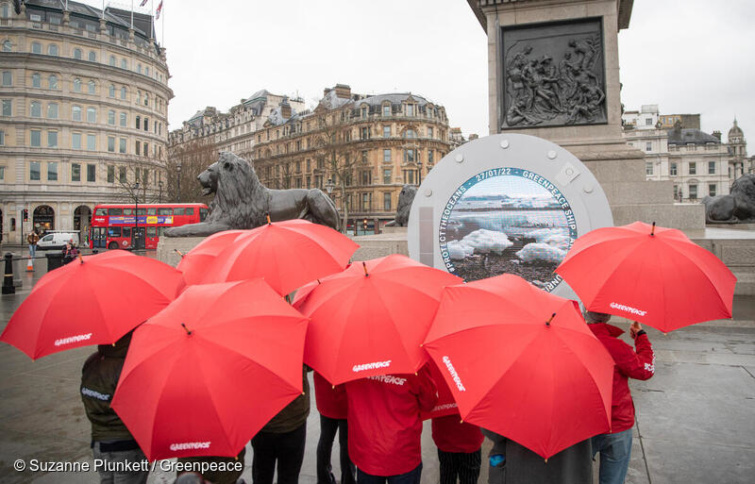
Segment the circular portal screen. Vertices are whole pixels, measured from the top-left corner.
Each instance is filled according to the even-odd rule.
[[[501,167],[483,171],[471,177],[455,190],[446,203],[441,215],[437,234],[441,256],[445,269],[469,282],[506,273],[519,275],[540,288],[550,292],[563,280],[554,271],[577,238],[577,225],[574,213],[567,199],[551,181],[535,172],[516,167]]]

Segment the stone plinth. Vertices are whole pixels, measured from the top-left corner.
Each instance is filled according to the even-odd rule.
[[[164,236],[160,238],[157,249],[157,259],[170,265],[176,267],[181,259],[181,255],[176,251],[180,251],[182,254],[186,254],[204,239],[204,237],[166,237]]]
[[[686,230],[704,230],[704,207],[698,206],[674,205],[672,182],[646,182],[644,152],[628,146],[622,135],[618,40],[618,31],[629,26],[633,0],[469,0],[470,6],[488,35],[489,82],[489,122],[491,133],[515,132],[544,138],[568,150],[587,166],[600,183],[610,203],[615,225],[624,225],[638,220]],[[582,119],[570,126],[565,120],[559,126],[548,120],[511,122],[510,116],[512,89],[520,94],[523,87],[515,87],[516,53],[524,57],[528,47],[535,49],[527,57],[527,62],[541,62],[550,53],[552,66],[562,66],[561,62],[588,62],[572,47],[572,58],[566,59],[564,44],[570,40],[586,38],[580,22],[599,20],[603,36],[591,34],[600,50],[598,62],[591,63],[591,75],[596,75],[594,83],[585,76],[579,84],[594,85],[604,91],[605,98],[594,112],[594,120]],[[553,26],[553,38],[544,40],[549,26]],[[564,25],[575,25],[568,35],[563,33]],[[528,68],[523,63],[520,72]],[[564,119],[562,114],[554,119]]]

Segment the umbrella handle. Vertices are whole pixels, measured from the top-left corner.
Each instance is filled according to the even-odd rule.
[[[550,327],[550,325],[551,321],[555,318],[556,314],[555,311],[551,316],[545,323],[548,328]]]
[[[180,250],[176,249],[174,249],[175,252],[179,254],[183,259],[184,255]]]
[[[184,329],[186,331],[187,335],[191,335],[192,333],[192,331],[188,329],[185,323],[181,323],[181,325]]]
[[[656,222],[654,221],[653,220],[652,225],[651,234],[649,235],[654,236],[654,231],[656,226]]]
[[[366,278],[368,275],[369,277],[368,271],[366,266],[366,262],[363,261],[363,266]]]

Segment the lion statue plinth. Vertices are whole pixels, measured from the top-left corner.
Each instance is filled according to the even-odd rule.
[[[408,223],[410,211],[417,191],[417,187],[410,185],[404,185],[399,195],[397,210],[397,212],[394,220],[385,225],[389,227],[406,227]]]
[[[702,202],[705,206],[706,218],[706,222],[711,223],[748,223],[755,222],[755,175],[749,174],[741,177],[734,181],[731,187],[730,194],[711,197],[705,197]]]
[[[230,152],[220,152],[218,161],[212,164],[197,177],[205,195],[215,193],[215,198],[210,204],[210,213],[204,222],[171,228],[165,231],[167,237],[193,237],[206,236],[222,231],[234,229],[249,229],[261,226],[268,222],[267,215],[274,222],[300,218],[338,230],[340,218],[334,203],[325,193],[318,189],[298,189],[278,190],[266,188],[259,180],[251,164]]]

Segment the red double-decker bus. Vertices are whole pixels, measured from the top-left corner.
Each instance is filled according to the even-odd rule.
[[[175,204],[110,204],[100,204],[95,207],[90,230],[89,245],[91,249],[105,248],[110,249],[122,249],[137,248],[156,249],[159,239],[165,228],[179,226],[204,221],[209,212],[207,205],[199,203],[177,203]],[[135,210],[139,211],[135,218]]]

